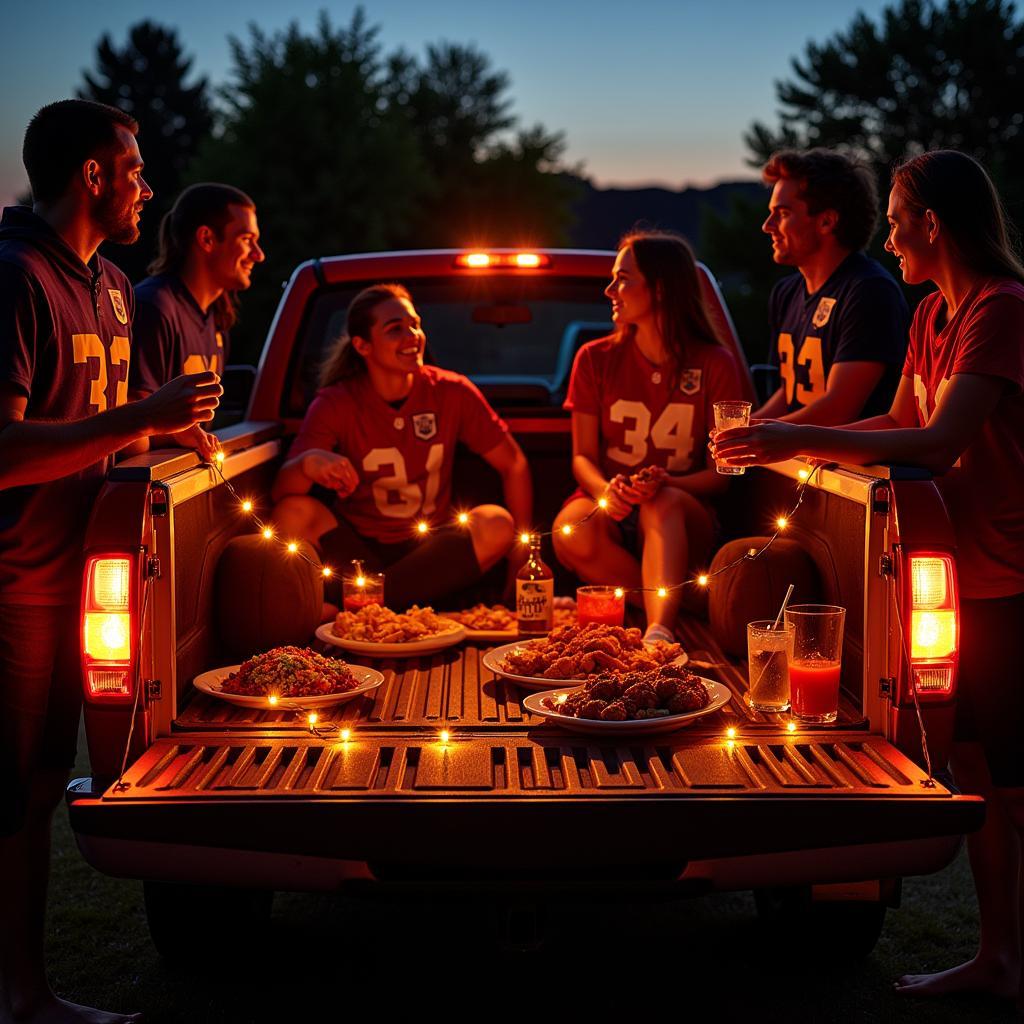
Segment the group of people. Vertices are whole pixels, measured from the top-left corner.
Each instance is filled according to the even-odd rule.
[[[845,463],[906,462],[933,470],[957,534],[962,636],[955,767],[960,787],[988,798],[987,824],[969,841],[982,918],[981,951],[971,962],[940,974],[900,979],[900,989],[925,994],[970,990],[1020,993],[1020,836],[1024,826],[1024,757],[1015,734],[1024,724],[1024,690],[1011,645],[1024,623],[1024,270],[1011,245],[998,195],[980,163],[952,150],[921,154],[894,170],[888,205],[888,241],[906,283],[937,285],[912,317],[897,282],[863,251],[876,232],[879,204],[873,173],[857,160],[833,151],[778,152],[763,170],[772,190],[765,230],[776,262],[797,269],[772,292],[767,323],[781,384],[744,427],[715,432],[713,404],[746,394],[740,368],[708,318],[694,254],[682,237],[663,231],[632,232],[621,241],[607,289],[614,331],[577,352],[568,389],[574,482],[553,527],[557,558],[584,580],[634,588],[678,582],[711,552],[716,506],[729,484],[713,461],[749,467],[800,455]],[[27,128],[23,150],[34,206],[7,208],[0,223],[0,779],[0,1024],[8,1020],[109,1022],[132,1019],[66,1003],[45,981],[43,941],[50,821],[74,759],[80,703],[77,626],[82,541],[90,507],[112,458],[154,444],[185,445],[209,459],[218,443],[202,426],[214,417],[239,293],[263,258],[254,202],[232,186],[208,183],[185,189],[163,221],[151,277],[135,286],[97,252],[102,241],[134,242],[149,190],[132,117],[81,99],[44,106]],[[349,305],[345,333],[322,368],[321,385],[273,485],[274,522],[283,535],[308,540],[331,565],[355,558],[388,572],[389,603],[430,602],[468,586],[510,553],[518,533],[532,529],[532,487],[527,460],[505,424],[467,377],[424,363],[425,334],[411,294],[400,284],[384,283],[363,290]],[[505,503],[471,508],[464,529],[451,526],[452,461],[462,442],[501,475]],[[647,606],[647,638],[670,638],[679,606],[672,592]],[[606,512],[565,535],[599,500]],[[433,525],[425,540],[415,539],[420,520]]]

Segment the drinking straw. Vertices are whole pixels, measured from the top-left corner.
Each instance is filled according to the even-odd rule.
[[[786,593],[783,601],[773,625],[771,629],[777,629],[784,614],[784,612],[790,600],[794,590],[794,585],[790,584]]]

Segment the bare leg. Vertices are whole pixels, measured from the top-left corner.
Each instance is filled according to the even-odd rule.
[[[1010,997],[1018,995],[1021,974],[1020,905],[1020,854],[1019,825],[1014,825],[1014,817],[1023,824],[1022,791],[1018,789],[997,789],[992,784],[980,744],[956,743],[951,758],[955,777],[961,790],[985,797],[987,807],[983,828],[968,837],[968,851],[978,899],[981,927],[979,950],[972,960],[941,972],[900,977],[895,986],[898,992],[918,996],[937,996],[966,992],[980,992]]]
[[[628,588],[635,588],[641,586],[641,574],[639,562],[622,547],[619,527],[606,515],[598,513],[566,537],[560,532],[562,525],[576,523],[594,508],[592,500],[580,498],[572,501],[561,510],[554,524],[553,542],[558,560],[588,583],[616,585]]]
[[[53,812],[61,797],[66,778],[64,773],[50,773],[36,778],[25,826],[17,835],[0,839],[0,1024],[11,1024],[16,1021],[31,1024],[117,1024],[138,1019],[136,1015],[109,1013],[61,1000],[52,993],[46,979],[44,961],[44,933],[50,857],[50,826]]]
[[[276,504],[271,517],[279,534],[286,539],[304,540],[314,544],[323,534],[337,527],[338,523],[332,512],[318,499],[307,496],[289,496]]]
[[[515,539],[515,528],[511,514],[503,507],[491,504],[478,505],[469,511],[470,518],[468,526],[474,550],[481,572],[487,571],[510,551]]]
[[[655,497],[640,505],[640,527],[643,538],[642,574],[645,588],[670,587],[685,580],[692,553],[705,552],[710,545],[712,529],[711,515],[695,497],[677,488],[663,487]],[[644,594],[648,626],[660,624],[672,632],[682,597],[681,591],[675,589],[662,598],[652,591]]]

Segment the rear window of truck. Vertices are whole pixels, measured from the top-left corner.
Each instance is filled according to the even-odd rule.
[[[428,361],[469,376],[488,394],[500,397],[500,404],[561,404],[575,352],[584,343],[611,332],[609,303],[603,294],[606,279],[497,275],[405,280],[426,331]],[[301,417],[317,392],[319,369],[343,331],[348,304],[358,292],[375,281],[362,281],[324,289],[313,296],[292,361],[282,409],[283,416]]]

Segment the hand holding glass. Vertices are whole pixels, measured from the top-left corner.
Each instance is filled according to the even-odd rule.
[[[713,405],[716,430],[722,430],[734,427],[749,426],[751,407],[751,403],[744,401],[719,401]],[[745,473],[745,467],[724,465],[716,460],[716,469],[719,474],[728,475],[741,475]]]

